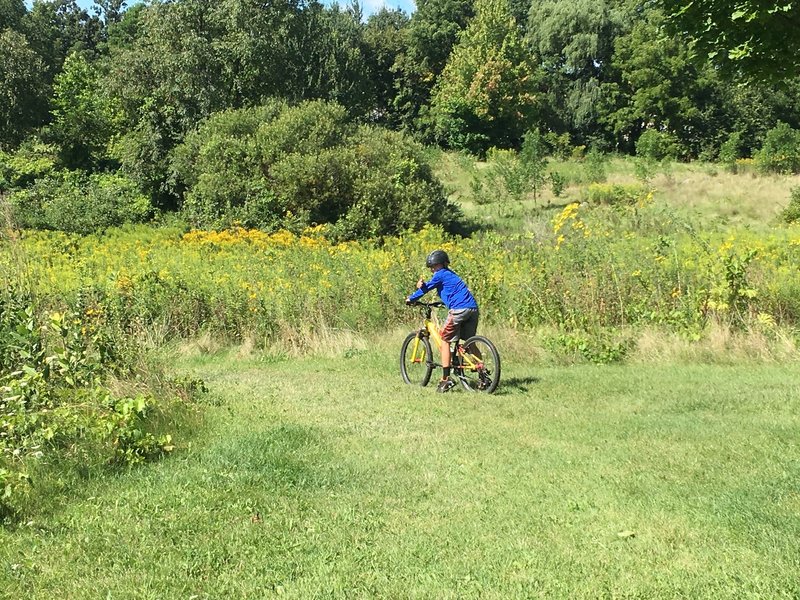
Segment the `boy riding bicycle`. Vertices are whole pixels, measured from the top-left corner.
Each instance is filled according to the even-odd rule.
[[[479,317],[477,302],[463,280],[455,273],[449,269],[449,257],[444,250],[435,250],[426,257],[426,265],[433,273],[431,280],[426,283],[421,277],[416,285],[417,289],[406,300],[406,304],[413,304],[429,291],[435,290],[449,311],[441,335],[442,341],[440,350],[442,359],[443,375],[436,392],[445,393],[457,384],[450,379],[451,365],[451,342],[461,339],[468,339],[476,334]]]

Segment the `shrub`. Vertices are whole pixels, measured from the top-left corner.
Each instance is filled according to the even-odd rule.
[[[14,218],[21,227],[51,229],[79,233],[88,233],[131,222],[144,222],[152,216],[153,210],[148,198],[141,193],[132,181],[119,174],[98,174],[90,175],[80,172],[60,171],[36,181],[30,188],[17,191],[9,197]]]
[[[678,155],[679,147],[677,139],[669,132],[652,129],[646,129],[640,136],[636,143],[636,156],[644,158],[659,161],[666,159],[675,159]]]
[[[607,179],[607,161],[605,155],[596,148],[592,148],[585,156],[583,166],[584,166],[585,180],[590,183],[604,183]]]
[[[794,223],[800,221],[800,187],[794,187],[791,191],[789,205],[782,211],[781,216],[784,222],[789,223]]]
[[[742,132],[735,132],[730,134],[728,138],[720,147],[718,156],[719,162],[723,165],[731,172],[737,173],[737,161],[740,157],[740,153],[742,144]]]
[[[544,140],[548,147],[552,155],[560,159],[565,160],[572,156],[574,150],[571,144],[570,134],[567,132],[559,135],[554,132],[549,132],[544,135]]]
[[[567,181],[565,176],[555,171],[549,172],[549,177],[551,185],[551,189],[553,194],[556,198],[560,197],[563,193],[566,186]]]
[[[118,329],[99,298],[93,297],[90,291],[77,296],[75,305],[57,313],[45,310],[31,297],[9,288],[0,291],[0,522],[24,510],[24,502],[31,491],[29,472],[31,467],[42,468],[47,464],[79,465],[81,469],[108,464],[133,465],[168,452],[173,448],[171,435],[162,432],[163,420],[154,417],[178,406],[176,395],[186,398],[198,387],[178,382],[163,383],[163,374],[152,367],[137,367],[136,393],[130,396],[114,394],[111,389],[120,389],[122,378],[131,375],[134,364],[138,366],[141,347]],[[158,392],[165,395],[160,401],[151,393],[155,391],[143,374],[159,381]],[[59,473],[59,481],[64,482],[64,473]]]
[[[240,223],[245,226],[273,230],[284,228],[296,231],[315,224],[328,224],[333,238],[380,236],[422,226],[425,222],[448,223],[456,217],[455,209],[447,203],[442,186],[431,171],[424,148],[406,136],[376,128],[351,126],[342,106],[315,100],[291,108],[279,102],[263,107],[226,112],[212,117],[177,150],[173,164],[177,179],[187,187],[183,211],[196,226],[217,227]]]
[[[767,132],[761,149],[757,152],[755,157],[758,168],[762,173],[800,173],[800,131],[794,129],[785,123],[779,122],[776,127]]]
[[[54,146],[45,144],[34,138],[25,141],[15,153],[0,152],[0,192],[15,188],[28,186],[38,179],[46,177],[52,174],[57,164],[57,150]]]
[[[602,184],[596,183],[590,185],[587,189],[587,201],[591,204],[618,205],[619,204],[634,204],[647,194],[647,188],[638,184]]]

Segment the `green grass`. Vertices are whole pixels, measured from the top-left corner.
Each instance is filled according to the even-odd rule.
[[[0,532],[0,596],[7,598],[260,598],[268,597],[495,598],[525,597],[590,598],[797,598],[800,593],[800,386],[795,365],[667,365],[540,367],[509,358],[499,393],[490,397],[404,386],[398,376],[393,342],[388,345],[344,353],[339,357],[280,360],[222,354],[180,358],[179,369],[205,379],[212,391],[204,410],[206,425],[168,459],[112,477],[93,480],[63,499],[61,508],[35,511],[28,522]]]

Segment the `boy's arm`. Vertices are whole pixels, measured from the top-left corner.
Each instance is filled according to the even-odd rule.
[[[438,272],[433,274],[433,278],[428,282],[425,282],[420,279],[420,282],[418,282],[418,289],[414,292],[407,298],[407,302],[414,302],[418,300],[425,294],[429,291],[436,288],[438,283],[437,278]]]

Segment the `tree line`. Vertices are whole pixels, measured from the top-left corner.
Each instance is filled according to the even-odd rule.
[[[124,0],[96,0],[92,10],[81,9],[73,0],[36,0],[29,10],[22,0],[0,0],[0,149],[5,157],[0,184],[8,189],[27,188],[44,174],[62,173],[58,186],[68,179],[112,174],[126,183],[94,179],[96,188],[121,186],[119,194],[142,194],[162,210],[182,207],[192,181],[203,181],[195,165],[186,166],[184,144],[213,116],[228,112],[227,139],[235,137],[240,126],[259,144],[251,123],[253,110],[277,102],[289,107],[318,99],[330,103],[336,116],[358,126],[392,130],[421,142],[483,155],[491,148],[519,150],[528,131],[539,130],[552,145],[583,146],[605,152],[634,153],[638,139],[646,133],[665,137],[682,159],[716,159],[721,151],[747,157],[762,145],[767,132],[782,123],[792,129],[800,129],[800,77],[791,34],[781,45],[781,27],[764,24],[767,17],[792,29],[797,22],[796,11],[757,6],[726,30],[740,32],[726,53],[713,45],[726,43],[721,34],[710,40],[697,35],[690,44],[678,4],[670,0],[420,0],[413,15],[387,8],[365,18],[358,4],[326,6],[315,0],[161,0],[126,7]],[[762,25],[775,35],[741,39],[742,23]],[[256,161],[248,177],[260,171],[268,185],[271,165]],[[221,151],[219,143],[209,138],[201,156]],[[418,161],[418,148],[398,161]],[[339,136],[346,141],[367,136],[363,132]],[[714,21],[724,33],[726,26],[721,18]],[[282,141],[287,148],[296,149],[295,141]],[[258,150],[239,149],[252,158]],[[312,183],[326,174],[314,171]]]

